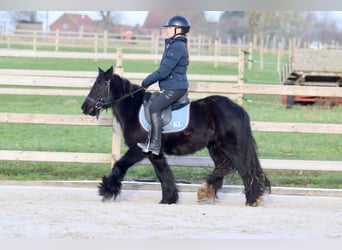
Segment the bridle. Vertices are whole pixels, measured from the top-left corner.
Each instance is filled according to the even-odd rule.
[[[105,81],[107,88],[107,98],[102,97],[102,96],[97,99],[99,100],[96,100],[88,96],[87,97],[86,99],[94,103],[94,108],[98,111],[100,111],[104,109],[108,106],[119,102],[127,98],[128,97],[134,97],[133,95],[138,92],[146,88],[141,87],[120,97],[116,99],[109,99],[110,95],[110,83],[111,79],[107,80],[109,81]],[[108,101],[105,100],[108,99]],[[125,90],[125,87],[124,88]]]

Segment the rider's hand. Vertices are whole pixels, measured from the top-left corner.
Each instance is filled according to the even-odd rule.
[[[152,84],[150,84],[144,81],[142,83],[142,87],[146,89]]]

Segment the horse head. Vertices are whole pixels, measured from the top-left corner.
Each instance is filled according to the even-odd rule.
[[[113,76],[113,67],[110,67],[109,69],[105,71],[100,68],[98,68],[98,75],[89,93],[81,107],[83,111],[84,114],[94,116],[98,116],[101,110],[107,108],[107,104],[109,101],[111,97],[110,96],[110,83]]]
[[[140,87],[141,86],[131,84],[128,80],[114,73],[113,72],[113,67],[111,67],[105,71],[98,67],[98,75],[89,93],[81,107],[84,114],[98,117],[101,111],[104,109],[110,108],[114,104],[133,96],[138,92],[143,92],[144,88]],[[136,102],[141,103],[141,99],[135,99]]]

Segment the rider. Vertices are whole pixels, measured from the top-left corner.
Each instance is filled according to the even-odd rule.
[[[159,155],[161,147],[161,133],[162,129],[161,112],[187,93],[189,84],[187,77],[187,68],[189,63],[188,46],[188,42],[186,35],[190,29],[190,23],[186,17],[182,16],[172,16],[163,27],[167,27],[167,39],[165,39],[165,47],[159,68],[144,79],[142,83],[142,87],[147,88],[154,83],[159,82],[159,87],[162,92],[155,98],[150,106],[149,112],[151,116],[151,129],[150,133],[151,137],[146,143],[138,143],[138,145],[145,153],[152,152],[152,154]]]

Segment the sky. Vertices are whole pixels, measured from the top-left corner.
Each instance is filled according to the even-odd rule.
[[[94,20],[100,19],[98,11],[42,11],[38,11],[40,21],[43,21],[44,30],[47,30],[49,26],[65,12],[76,13],[84,14],[90,16]],[[134,26],[138,24],[139,25],[143,25],[144,22],[147,15],[148,11],[120,11],[120,14],[122,23]],[[217,21],[222,11],[205,11],[207,18],[211,21]],[[332,11],[327,15],[334,17],[342,26],[342,11]],[[5,11],[0,11],[0,25],[6,24],[7,27],[11,26],[9,22],[6,18]]]
[[[77,13],[87,15],[94,20],[100,19],[99,12],[97,11],[42,11],[38,11],[38,15],[39,21],[42,21],[43,23],[44,30],[47,30],[50,25],[56,20],[64,13]],[[149,11],[120,11],[120,15],[122,23],[133,26],[138,25],[142,26]],[[206,15],[210,20],[214,21],[219,19],[219,16],[222,11],[206,11]],[[10,27],[10,22],[7,17],[6,11],[0,11],[0,25],[6,24],[7,27]]]
[[[123,23],[130,25],[137,25],[135,24],[143,25],[143,24],[148,13],[148,11],[120,11],[120,14],[122,18]],[[65,12],[59,11],[51,11],[50,10],[48,19],[50,24]],[[219,16],[222,11],[206,11],[206,15],[212,20],[218,20]],[[80,11],[77,13],[85,14],[89,16],[94,20],[99,19],[99,15],[97,11]],[[71,12],[75,14],[75,11]]]

